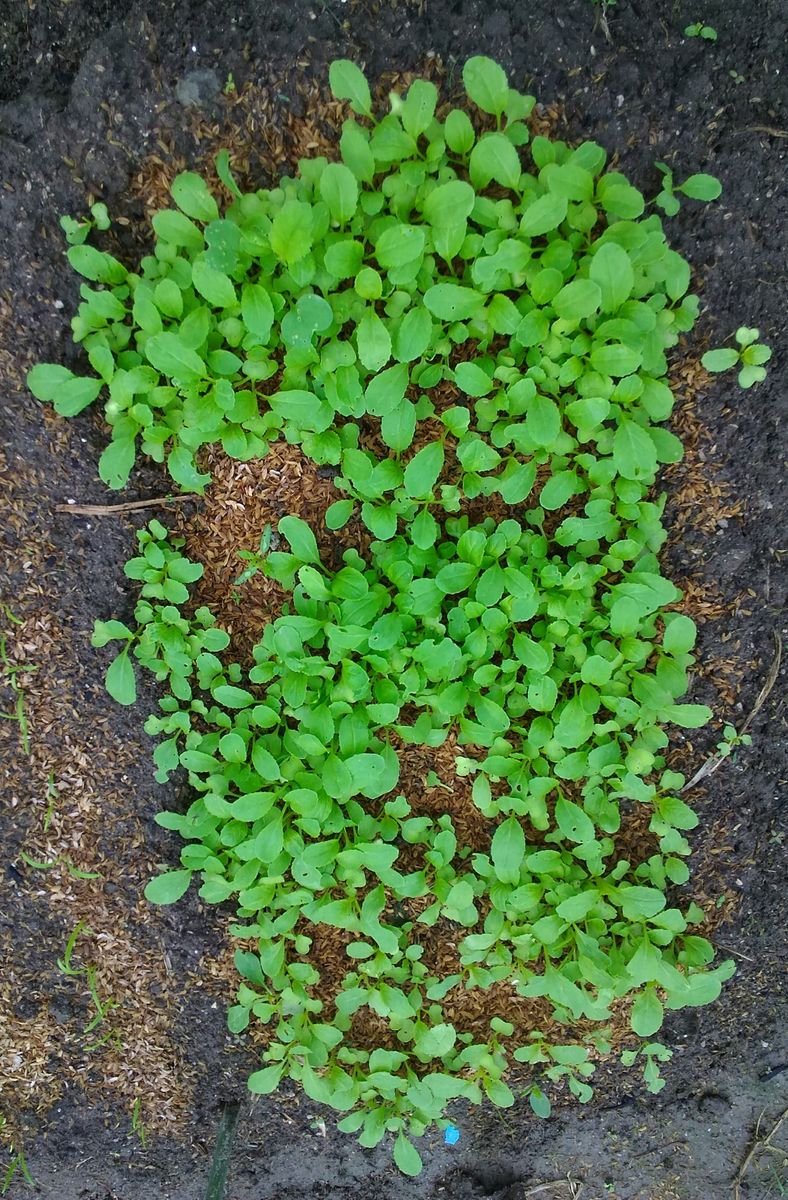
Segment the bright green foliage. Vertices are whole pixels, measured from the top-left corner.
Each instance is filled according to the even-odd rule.
[[[672,170],[665,163],[657,162],[656,165],[662,174],[662,187],[654,202],[668,216],[674,216],[680,210],[680,201],[678,192],[692,199],[709,202],[719,199],[722,193],[721,183],[716,177],[705,173],[692,174],[681,184],[675,184]]]
[[[717,31],[712,27],[705,24],[700,20],[685,27],[684,32],[685,36],[692,38],[698,37],[705,40],[716,41],[718,36]]]
[[[325,519],[333,531],[357,515],[374,537],[366,559],[351,549],[333,570],[322,564],[314,531],[293,515],[265,534],[246,571],[263,570],[291,595],[281,617],[268,626],[245,667],[230,660],[228,636],[204,607],[189,615],[188,587],[202,572],[153,521],[126,573],[143,584],[134,626],[97,621],[94,643],[123,642],[106,684],[122,704],[135,700],[134,658],[165,686],[159,714],[148,720],[159,781],[184,767],[195,797],[187,811],[158,817],[185,840],[180,866],[149,884],[149,900],[171,904],[197,875],[203,901],[237,905],[237,932],[255,946],[235,956],[242,982],[228,1024],[239,1033],[255,1018],[271,1025],[271,1043],[249,1088],[265,1095],[286,1075],[345,1115],[339,1125],[369,1147],[392,1131],[396,1164],[410,1175],[422,1166],[412,1142],[458,1097],[509,1107],[516,1097],[504,1078],[513,1060],[534,1072],[525,1094],[537,1116],[550,1114],[545,1081],[588,1101],[593,1052],[609,1052],[604,1033],[614,1002],[629,996],[633,1034],[650,1039],[667,1009],[710,1002],[733,966],[711,966],[713,946],[689,930],[704,914],[668,904],[667,887],[686,882],[694,813],[677,795],[684,777],[666,769],[667,723],[695,729],[712,715],[704,705],[683,704],[696,632],[690,619],[671,611],[681,594],[659,571],[664,499],[652,491],[660,466],[681,458],[681,443],[663,427],[672,410],[666,355],[698,315],[687,263],[667,245],[660,219],[593,142],[575,148],[528,133],[533,98],[512,90],[501,67],[478,56],[462,71],[473,117],[458,108],[437,119],[435,87],[419,80],[377,120],[365,78],[352,62],[333,63],[330,84],[361,119],[344,122],[339,163],[308,159],[275,189],[240,194],[224,158],[216,166],[235,200],[222,213],[201,177],[187,172],[172,184],[177,209],[155,215],[156,249],[136,275],[97,250],[74,263],[91,281],[73,326],[100,378],[79,379],[58,365],[34,368],[29,386],[66,416],[88,405],[106,383],[113,440],[102,458],[102,477],[120,487],[139,451],[166,465],[180,486],[197,491],[208,482],[194,458],[201,445],[218,441],[232,457],[254,458],[282,435],[316,461],[336,465],[338,494]],[[399,790],[399,760],[390,736],[431,748],[457,736],[457,768],[491,827],[488,853],[461,844],[449,816],[419,817]],[[567,1035],[556,1045],[536,1030],[520,1045],[513,1025],[494,1017],[485,1040],[447,1020],[446,994],[504,981],[519,996],[542,997]],[[319,925],[345,931],[347,960],[334,1007],[324,1010],[309,949]],[[446,920],[457,934],[461,970],[441,979],[423,962],[423,930]],[[645,805],[657,849],[639,866],[618,855],[615,837],[624,818]],[[388,1025],[396,1049],[361,1050],[353,1041],[354,1014],[366,1006]],[[381,460],[360,444],[360,419],[391,451]],[[476,500],[498,516],[471,520],[467,502]],[[656,1042],[642,1051],[652,1083]]]
[[[771,358],[772,352],[770,347],[758,341],[760,334],[758,329],[742,326],[735,331],[735,338],[738,348],[723,348],[710,351],[704,354],[701,361],[705,369],[714,373],[723,372],[735,366],[739,365],[738,384],[743,388],[748,388],[765,379],[767,372],[765,365]]]

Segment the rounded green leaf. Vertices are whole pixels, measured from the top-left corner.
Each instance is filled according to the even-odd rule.
[[[193,872],[189,870],[174,870],[163,873],[149,881],[144,890],[145,897],[150,903],[160,905],[168,905],[176,902],[185,894],[190,884]]]
[[[499,117],[505,111],[509,98],[509,86],[506,73],[501,66],[487,56],[475,56],[467,60],[463,68],[463,81],[467,95],[482,111]]]
[[[268,341],[274,318],[274,311],[270,296],[264,285],[247,283],[242,288],[241,315],[245,326],[255,337],[264,343]]]
[[[651,1037],[658,1031],[662,1024],[664,1014],[662,1005],[653,988],[647,987],[636,999],[632,1008],[630,1021],[632,1030],[640,1037]]]
[[[230,278],[223,272],[215,269],[204,259],[198,259],[192,265],[192,280],[195,290],[213,306],[219,308],[227,308],[235,305],[237,299],[234,286]]]
[[[329,85],[336,98],[348,100],[352,109],[360,115],[371,116],[371,96],[368,82],[359,67],[351,61],[346,59],[340,59],[332,62],[329,68]]]
[[[400,1132],[395,1140],[393,1152],[394,1161],[401,1172],[409,1176],[415,1177],[420,1174],[423,1168],[423,1162],[417,1149],[404,1133]]]
[[[455,284],[444,283],[431,286],[424,295],[424,302],[428,310],[439,319],[453,322],[468,319],[478,314],[483,306],[485,297],[476,290]]]
[[[444,136],[448,147],[455,153],[464,156],[471,150],[475,139],[475,131],[468,115],[461,109],[452,109],[447,115],[444,125]]]
[[[474,206],[476,198],[473,188],[467,182],[460,180],[451,180],[432,189],[427,196],[423,205],[423,214],[426,220],[437,228],[452,228],[463,223],[470,214]]]
[[[271,248],[280,260],[288,265],[298,262],[311,250],[313,243],[313,215],[311,205],[298,200],[290,199],[278,210],[273,220],[270,235]]]
[[[358,200],[358,186],[355,176],[347,166],[341,163],[328,163],[320,177],[319,188],[321,196],[327,205],[333,221],[340,224],[348,222],[356,211]]]
[[[355,507],[355,500],[351,499],[344,499],[336,501],[330,505],[326,511],[325,519],[327,528],[334,530],[341,529],[351,517]]]
[[[579,279],[566,284],[552,300],[553,309],[560,318],[569,322],[577,322],[595,313],[600,307],[602,296],[600,288],[592,279]]]
[[[298,516],[288,515],[281,519],[278,526],[279,531],[287,540],[294,555],[302,562],[320,564],[320,557],[314,533],[308,524]]]
[[[433,83],[426,80],[416,79],[409,87],[405,101],[402,107],[401,118],[404,129],[414,138],[418,138],[422,134],[427,131],[433,119],[438,98],[438,91]]]
[[[471,180],[475,187],[484,188],[493,180],[507,188],[517,188],[522,170],[519,156],[515,147],[507,137],[500,133],[485,134],[476,144],[470,156],[469,169]]]
[[[491,847],[491,856],[496,876],[501,882],[518,884],[525,853],[525,838],[523,829],[518,819],[512,815],[499,825],[493,837]]]
[[[178,207],[186,216],[205,223],[218,219],[219,215],[217,203],[210,192],[204,179],[199,175],[193,172],[185,172],[175,177],[171,186],[171,193]]]
[[[614,436],[613,447],[613,461],[618,473],[626,479],[650,481],[657,471],[657,455],[655,446],[647,430],[630,418],[622,418]]]
[[[729,369],[737,364],[739,360],[739,353],[736,349],[730,348],[722,348],[709,351],[704,354],[701,359],[701,364],[707,371],[715,373],[721,372]]]
[[[690,176],[680,185],[676,189],[691,198],[702,201],[710,202],[718,199],[722,193],[722,186],[718,178],[706,173],[697,173]]]
[[[391,338],[387,327],[374,310],[368,309],[357,326],[356,335],[359,359],[366,368],[371,371],[379,371],[391,359]]]
[[[442,442],[435,442],[424,447],[415,454],[405,469],[404,476],[404,485],[406,494],[410,497],[428,497],[432,492],[444,463],[444,451]]]
[[[520,232],[522,236],[531,238],[543,235],[557,228],[566,217],[568,206],[566,197],[552,193],[548,193],[532,202],[525,210],[520,222]]]
[[[604,312],[614,312],[630,297],[634,284],[634,271],[629,256],[621,246],[612,242],[600,244],[591,262],[589,273],[591,278],[599,287],[601,295],[601,306]]]
[[[145,355],[152,366],[166,376],[187,383],[193,382],[203,377],[206,372],[205,364],[198,354],[187,346],[177,333],[171,332],[163,332],[145,340]]]
[[[249,1077],[247,1083],[248,1088],[253,1094],[260,1095],[269,1094],[276,1090],[282,1077],[283,1069],[281,1065],[275,1064],[252,1073]]]
[[[128,647],[125,647],[116,657],[109,666],[105,676],[105,683],[108,693],[119,703],[126,706],[132,705],[136,699],[136,682],[133,666],[129,658]]]

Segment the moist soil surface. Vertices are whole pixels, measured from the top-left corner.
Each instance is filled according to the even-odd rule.
[[[352,57],[376,80],[383,73],[427,70],[451,89],[466,56],[487,53],[507,67],[513,86],[536,93],[559,137],[599,140],[647,196],[658,192],[657,160],[675,167],[677,178],[708,169],[724,181],[722,200],[708,206],[686,201],[668,234],[692,264],[703,307],[689,361],[746,323],[776,351],[765,383],[739,391],[732,375],[685,377],[674,425],[688,446],[688,463],[668,475],[666,571],[684,587],[701,626],[693,696],[741,728],[773,673],[784,619],[780,431],[785,422],[786,41],[788,12],[780,0],[695,5],[649,0],[484,3],[480,0],[370,2],[169,0],[0,0],[0,504],[2,508],[2,711],[20,719],[1,721],[0,1088],[5,1168],[22,1149],[39,1195],[57,1200],[203,1200],[220,1117],[228,1105],[241,1104],[227,1190],[229,1200],[438,1198],[704,1200],[731,1195],[749,1149],[769,1132],[788,1102],[788,1059],[781,999],[786,908],[777,793],[785,772],[780,680],[751,720],[752,739],[688,796],[701,818],[691,891],[716,917],[715,942],[739,968],[716,1005],[671,1014],[662,1036],[675,1052],[658,1097],[612,1062],[598,1069],[596,1097],[585,1107],[559,1102],[550,1121],[537,1121],[524,1101],[511,1110],[457,1110],[460,1142],[449,1148],[434,1131],[424,1139],[425,1172],[413,1181],[395,1171],[385,1147],[368,1152],[334,1130],[332,1116],[289,1086],[251,1104],[244,1087],[254,1048],[226,1032],[224,1013],[235,983],[224,913],[191,900],[154,912],[140,897],[150,872],[177,859],[176,838],[152,823],[157,810],[178,804],[177,788],[154,783],[142,724],[153,690],[133,709],[120,709],[103,692],[104,655],[88,645],[93,618],[126,617],[134,600],[121,571],[137,528],[152,512],[81,517],[58,506],[166,496],[168,482],[153,468],[137,469],[125,494],[108,496],[95,472],[105,433],[90,410],[68,423],[43,409],[24,388],[24,372],[37,360],[81,363],[68,329],[79,286],[64,257],[58,218],[102,199],[116,218],[115,246],[130,262],[144,250],[144,216],[164,199],[171,174],[229,143],[246,183],[261,185],[333,135],[314,105],[333,57]],[[741,1180],[742,1198],[785,1195],[787,1155],[757,1148]],[[715,749],[720,723],[676,747],[683,768],[691,775]],[[719,33],[716,41],[683,37],[684,26],[701,19]],[[17,1169],[8,1194],[33,1194]]]

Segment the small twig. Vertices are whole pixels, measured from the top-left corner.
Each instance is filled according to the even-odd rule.
[[[782,651],[782,643],[779,636],[775,631],[774,635],[775,647],[775,655],[766,680],[756,700],[753,708],[739,731],[740,736],[746,733],[755,717],[763,706],[774,686],[780,670]],[[712,755],[680,790],[683,794],[703,779],[715,773],[718,769],[728,758],[729,754],[723,755]]]
[[[762,707],[774,687],[780,670],[782,650],[782,642],[780,636],[774,631],[775,655],[766,681],[757,698],[753,708],[743,725],[741,732],[745,733],[753,720]]]
[[[772,1139],[788,1116],[788,1108],[779,1117],[766,1137],[762,1138],[759,1135],[761,1123],[765,1110],[761,1112],[756,1124],[753,1141],[740,1166],[734,1181],[734,1200],[740,1200],[742,1183],[745,1175],[757,1153],[764,1149],[776,1149],[771,1145]]]
[[[687,1146],[687,1140],[684,1138],[678,1138],[661,1145],[653,1146],[634,1155],[633,1158],[635,1159],[643,1157],[670,1149],[676,1146]]]
[[[775,127],[763,125],[753,125],[755,126],[745,127],[736,131],[738,133],[750,132],[763,133],[775,137],[788,138],[788,131],[775,128]]]
[[[740,951],[733,948],[712,938],[711,940],[713,944],[720,949],[737,957],[749,962],[756,962],[756,960]]]
[[[161,497],[134,501],[112,505],[97,505],[59,504],[55,506],[55,511],[61,513],[67,512],[76,515],[85,515],[99,517],[137,510],[149,507],[162,506],[183,502],[200,497],[195,492],[181,495],[168,497]]]
[[[558,1187],[569,1187],[571,1190],[571,1200],[579,1200],[584,1184],[573,1180],[569,1177],[549,1181],[526,1189],[523,1193],[524,1197],[534,1196],[550,1189]]]

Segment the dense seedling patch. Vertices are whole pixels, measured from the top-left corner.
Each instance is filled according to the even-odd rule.
[[[208,608],[189,606],[189,588],[202,574],[160,523],[152,521],[125,573],[143,584],[133,623],[97,622],[93,644],[123,643],[107,674],[107,687],[122,704],[135,701],[134,658],[163,684],[160,714],[149,719],[159,780],[184,767],[196,796],[187,811],[158,818],[185,839],[180,866],[149,884],[149,900],[175,902],[198,874],[204,900],[237,905],[241,985],[229,1024],[238,1033],[254,1020],[268,1024],[271,1038],[251,1090],[269,1093],[285,1075],[345,1115],[339,1124],[369,1146],[394,1131],[396,1163],[412,1174],[422,1165],[412,1142],[457,1097],[509,1106],[516,1097],[504,1077],[514,1060],[533,1071],[526,1089],[538,1115],[550,1111],[545,1088],[563,1080],[582,1101],[614,1012],[626,1014],[649,1087],[659,1091],[663,1010],[711,1002],[732,970],[691,927],[703,914],[670,893],[687,879],[693,813],[677,795],[684,777],[666,768],[667,724],[696,728],[711,716],[704,706],[683,703],[696,631],[689,618],[671,611],[681,594],[660,572],[662,499],[651,493],[660,464],[678,461],[682,446],[663,426],[672,409],[665,354],[698,315],[687,263],[668,246],[660,219],[594,142],[575,147],[528,134],[533,98],[512,90],[498,65],[477,57],[463,71],[472,117],[460,108],[436,115],[436,87],[419,80],[378,120],[364,76],[348,61],[331,65],[331,87],[357,114],[344,124],[338,163],[313,158],[276,188],[241,194],[223,159],[218,169],[231,201],[222,212],[201,177],[186,173],[173,182],[174,208],[154,216],[155,248],[136,272],[81,241],[68,254],[88,280],[73,328],[97,375],[82,379],[52,364],[30,372],[33,392],[70,416],[105,392],[112,439],[101,460],[102,479],[121,487],[140,453],[164,464],[177,485],[202,491],[201,447],[218,442],[232,458],[254,459],[282,436],[338,475],[328,528],[362,522],[365,548],[325,564],[309,525],[288,515],[254,561],[291,595],[243,665]],[[482,849],[460,840],[449,812],[420,815],[399,787],[403,748],[449,745],[489,834]],[[493,1017],[483,1035],[463,1019],[456,998],[498,987],[543,1006],[549,1032]],[[646,812],[654,852],[638,863],[622,856],[616,835],[631,812]],[[440,973],[426,945],[434,928],[450,930],[457,949],[452,973]],[[342,970],[322,980],[312,950],[328,931],[338,940]],[[372,1014],[382,1034],[377,1047],[359,1035],[360,1018]]]

